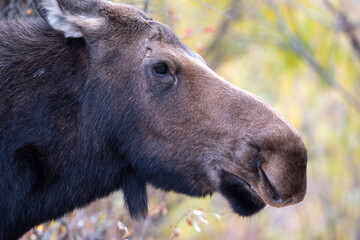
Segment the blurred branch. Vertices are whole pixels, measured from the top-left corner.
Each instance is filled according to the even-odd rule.
[[[337,9],[335,7],[330,1],[326,0],[324,0],[325,6],[334,14],[337,19],[340,26],[340,30],[341,30],[346,34],[349,39],[354,50],[358,58],[360,59],[360,39],[357,39],[355,31],[356,31],[356,26],[348,20],[348,16],[344,13]]]
[[[230,23],[240,18],[241,14],[242,2],[242,0],[232,0],[232,2],[225,14],[223,20],[222,20],[217,28],[217,32],[212,41],[207,48],[207,50],[204,54],[204,58],[209,59],[209,64],[210,68],[215,69],[219,66],[222,60],[224,53],[223,49],[220,47],[222,42],[224,38],[227,34],[230,28]]]
[[[145,235],[148,229],[149,225],[151,221],[151,217],[149,216],[147,216],[145,222],[143,224],[143,228],[142,226],[140,237],[139,236],[138,240],[143,240],[145,237]]]
[[[325,67],[317,60],[308,47],[306,47],[300,36],[299,36],[292,31],[290,27],[286,24],[287,22],[282,16],[279,10],[277,5],[272,2],[272,0],[268,0],[269,6],[271,6],[277,19],[277,26],[285,41],[285,44],[300,58],[306,62],[315,73],[325,82],[332,87],[341,94],[346,101],[350,104],[360,113],[360,102],[359,98],[354,95],[350,92],[337,81],[334,76],[332,72]]]
[[[231,15],[226,12],[224,12],[211,5],[200,0],[193,0],[198,3],[204,7],[210,9],[210,10],[219,14],[226,18],[231,19],[229,20],[234,20],[232,15]]]
[[[147,13],[149,8],[149,4],[150,0],[144,0],[144,8],[143,9],[145,13]]]

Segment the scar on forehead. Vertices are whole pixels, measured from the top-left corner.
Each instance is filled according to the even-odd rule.
[[[202,62],[201,63],[206,65],[206,63],[204,59],[198,54],[191,50],[188,46],[184,44],[168,26],[156,21],[151,21],[151,25],[157,28],[158,31],[152,35],[149,39],[151,41],[155,40],[164,42],[165,43],[175,47],[176,48],[180,49],[187,55],[198,61]],[[151,47],[149,48],[150,52],[152,51]]]

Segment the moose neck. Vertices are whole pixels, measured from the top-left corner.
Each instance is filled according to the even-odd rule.
[[[40,20],[14,24],[0,23],[5,25],[4,33],[0,33],[0,96],[4,102],[0,104],[0,118],[3,123],[0,127],[0,144],[1,152],[0,171],[12,173],[2,177],[1,183],[10,182],[12,189],[0,184],[0,216],[9,216],[0,220],[0,239],[14,239],[19,237],[34,225],[55,217],[59,217],[75,208],[83,206],[94,200],[105,196],[122,187],[126,179],[125,198],[130,209],[135,217],[139,216],[138,211],[146,214],[146,183],[138,179],[117,149],[113,148],[103,134],[104,126],[97,120],[91,118],[103,110],[99,103],[93,104],[98,108],[92,108],[92,103],[100,101],[90,94],[83,95],[84,88],[96,87],[87,85],[88,77],[89,58],[86,44],[83,39],[66,39],[59,33],[51,29]],[[136,194],[131,194],[133,187],[137,188]],[[21,140],[12,138],[22,135]],[[17,98],[12,97],[14,93],[18,94]],[[7,235],[13,232],[17,235]],[[20,199],[15,202],[11,199]],[[2,206],[8,206],[6,210]]]

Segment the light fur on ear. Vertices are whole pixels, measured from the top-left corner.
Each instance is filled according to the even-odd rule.
[[[82,14],[74,14],[68,10],[64,10],[59,6],[59,2],[56,0],[35,0],[34,3],[40,14],[54,29],[63,32],[66,38],[80,38],[84,36],[82,29],[95,29],[99,27],[104,23],[104,18],[100,17],[87,16],[86,13]]]

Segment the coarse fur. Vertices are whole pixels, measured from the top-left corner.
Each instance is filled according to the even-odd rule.
[[[130,6],[97,0],[81,1],[59,0],[35,0],[35,5],[42,17],[26,20],[0,21],[0,216],[6,216],[0,218],[0,240],[18,238],[31,228],[43,222],[55,219],[76,208],[82,207],[121,188],[132,218],[140,219],[147,215],[146,185],[150,184],[166,191],[174,191],[196,197],[203,197],[218,191],[227,199],[235,212],[242,216],[249,216],[259,211],[267,204],[278,207],[294,204],[302,200],[306,191],[306,149],[295,129],[278,113],[261,99],[228,83],[208,68],[202,58],[185,46],[168,27],[149,18],[142,12]]]

